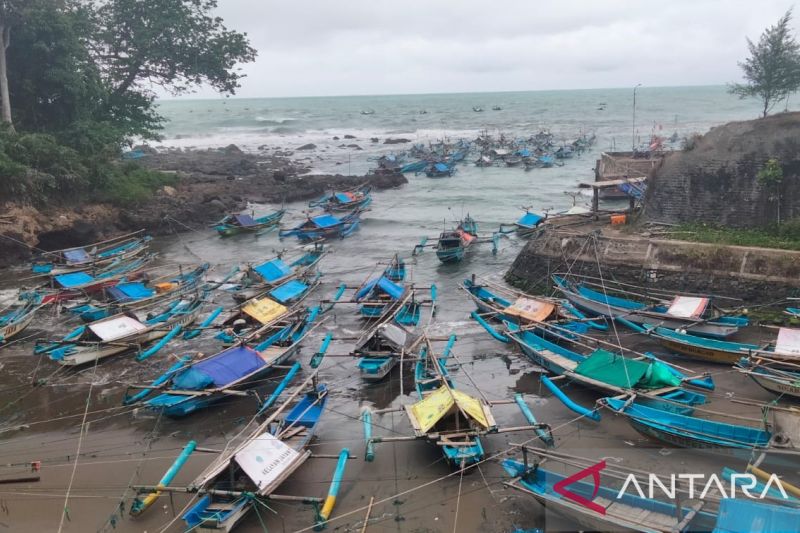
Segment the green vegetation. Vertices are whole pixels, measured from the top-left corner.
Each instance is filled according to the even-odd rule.
[[[728,245],[748,246],[794,250],[800,250],[800,219],[796,218],[779,225],[775,225],[762,229],[739,229],[720,227],[699,223],[686,223],[670,229],[669,237],[682,240]]]
[[[767,115],[778,102],[786,99],[800,88],[800,46],[791,33],[790,26],[792,12],[790,8],[775,25],[768,28],[761,35],[757,44],[747,39],[750,56],[739,64],[743,71],[745,83],[730,84],[729,91],[741,98],[754,97],[760,99],[763,104],[763,117]]]
[[[122,151],[137,139],[157,139],[162,120],[153,107],[157,90],[178,95],[204,83],[226,94],[234,94],[242,77],[235,65],[253,60],[256,52],[249,46],[246,35],[226,29],[221,19],[212,15],[217,0],[0,0],[0,200],[16,200],[40,204],[96,199],[126,203],[144,200],[154,189],[173,182],[175,178],[119,161]]]
[[[780,209],[781,205],[781,186],[784,176],[782,167],[777,159],[769,159],[761,170],[757,174],[757,182],[769,190],[769,201],[776,203],[776,221],[779,226],[781,223]]]

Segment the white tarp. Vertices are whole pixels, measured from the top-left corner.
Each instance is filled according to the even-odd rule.
[[[709,298],[680,296],[676,296],[667,311],[669,315],[682,318],[699,318],[705,310],[709,302]]]
[[[111,341],[125,337],[147,329],[147,327],[136,319],[126,316],[121,316],[90,325],[88,326],[102,341]]]
[[[285,471],[291,468],[300,454],[269,433],[265,432],[242,448],[235,456],[235,460],[251,480],[261,489],[266,487],[278,480]]]
[[[406,346],[408,337],[408,333],[400,327],[393,324],[387,323],[380,326],[380,335],[386,342],[392,345],[398,350]]]
[[[780,328],[779,331],[775,347],[775,353],[794,355],[800,355],[800,330],[788,328]]]

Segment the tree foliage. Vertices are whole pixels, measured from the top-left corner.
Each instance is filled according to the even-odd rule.
[[[729,91],[743,98],[752,97],[760,98],[763,105],[763,116],[767,115],[775,104],[785,99],[800,88],[800,48],[789,27],[793,14],[790,8],[775,25],[768,28],[763,32],[757,44],[747,39],[750,56],[739,64],[743,72],[745,83],[738,83],[729,85]]]
[[[236,65],[254,60],[255,50],[250,47],[246,35],[227,29],[220,18],[213,16],[216,0],[0,0],[0,22],[11,28],[11,40],[5,54],[14,131],[9,120],[0,131],[0,196],[40,201],[90,193],[107,198],[117,192],[128,199],[141,196],[141,191],[161,182],[151,174],[118,163],[121,149],[136,139],[157,139],[162,120],[154,105],[157,88],[179,95],[203,83],[229,95],[234,93],[243,77]]]

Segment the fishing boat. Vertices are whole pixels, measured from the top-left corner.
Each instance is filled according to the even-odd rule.
[[[581,309],[594,314],[614,318],[621,317],[635,324],[652,323],[667,329],[679,329],[698,336],[723,339],[735,333],[748,324],[747,318],[742,316],[727,316],[709,311],[711,300],[707,297],[677,295],[668,300],[661,299],[645,302],[612,295],[607,292],[616,289],[624,294],[631,292],[606,280],[601,287],[603,292],[594,289],[595,284],[587,281],[573,283],[558,275],[553,275],[555,286],[572,304]]]
[[[486,318],[501,322],[505,320],[524,325],[535,324],[550,322],[558,323],[562,328],[584,333],[590,328],[605,331],[609,327],[600,320],[590,320],[567,301],[552,298],[536,297],[502,286],[485,279],[480,279],[474,275],[470,278],[465,279],[461,287],[475,304],[480,315],[475,317],[480,324]]]
[[[512,402],[497,402],[502,403],[516,403],[530,425],[506,428],[499,428],[493,416],[489,402],[482,398],[477,398],[456,389],[447,369],[447,362],[457,337],[452,334],[440,356],[435,355],[430,342],[426,337],[415,367],[415,386],[419,400],[415,403],[398,409],[384,409],[380,413],[400,411],[405,413],[413,430],[413,436],[372,437],[372,410],[366,409],[361,413],[367,447],[365,457],[368,462],[374,459],[374,443],[423,440],[438,446],[448,464],[453,468],[463,469],[481,461],[486,457],[481,438],[489,434],[533,430],[540,438],[552,445],[552,436],[549,426],[538,423],[520,395]]]
[[[317,384],[315,372],[260,424],[255,418],[232,438],[222,451],[201,450],[193,440],[188,443],[157,485],[133,485],[138,494],[130,506],[130,515],[139,516],[152,506],[164,492],[193,494],[195,499],[182,513],[182,517],[190,531],[211,533],[230,532],[254,509],[268,501],[314,503],[316,510],[316,528],[322,529],[331,515],[344,474],[349,452],[345,447],[339,455],[327,497],[323,499],[311,496],[292,496],[277,494],[276,490],[288,479],[312,456],[309,447],[322,417],[326,410],[328,389],[325,385]],[[217,457],[187,487],[175,487],[170,484],[194,451],[217,453]],[[287,413],[283,414],[301,393],[300,398]]]
[[[396,253],[392,258],[389,264],[384,271],[384,276],[394,283],[405,281],[406,276],[406,266],[404,260]]]
[[[484,111],[482,107],[478,106],[473,106],[472,110],[475,112],[482,112]]]
[[[262,295],[250,299],[236,306],[224,319],[221,324],[222,330],[215,337],[227,344],[233,344],[239,341],[250,341],[275,322],[284,318],[319,285],[319,277],[307,283],[296,279],[292,279]]]
[[[372,200],[371,193],[371,186],[365,185],[343,191],[327,194],[316,200],[312,201],[308,204],[310,208],[321,208],[329,212],[348,212],[357,209],[364,209],[371,204]]]
[[[793,365],[791,370],[786,368],[786,363],[761,357],[745,357],[740,359],[734,368],[740,373],[749,377],[757,384],[766,390],[779,396],[779,398],[800,401],[800,365]]]
[[[672,503],[642,496],[626,491],[620,494],[620,489],[611,484],[612,479],[619,479],[624,471],[623,467],[615,466],[621,473],[612,478],[607,471],[598,470],[592,474],[592,482],[579,481],[584,476],[574,479],[584,465],[589,468],[596,462],[546,450],[522,448],[524,461],[509,459],[502,460],[502,466],[511,479],[505,485],[524,494],[531,496],[549,511],[580,525],[580,530],[593,531],[631,531],[647,533],[693,531],[710,531],[715,526],[716,514],[702,510],[706,502],[696,505],[687,501]],[[579,470],[577,474],[571,475],[560,472],[567,466]],[[765,531],[759,527],[752,529],[733,529],[729,531]],[[535,452],[539,457],[531,464],[528,457]],[[663,486],[669,486],[669,481],[659,479]],[[647,480],[639,480],[642,486],[646,486]]]
[[[489,167],[494,165],[494,162],[492,158],[488,155],[482,155],[474,162],[475,166],[480,167]]]
[[[37,340],[34,353],[47,353],[50,359],[64,366],[78,366],[95,362],[110,356],[133,350],[138,351],[137,359],[142,360],[152,355],[178,334],[184,327],[194,322],[204,302],[204,296],[198,295],[187,299],[179,298],[145,314],[145,308],[136,313],[130,311],[112,316],[89,324],[77,327],[60,340],[54,341]],[[161,339],[153,348],[145,350],[148,345]]]
[[[748,456],[755,452],[764,452],[779,453],[783,451],[796,451],[800,446],[800,410],[765,404],[762,427],[745,426],[676,413],[639,404],[632,398],[625,400],[609,397],[598,400],[599,404],[626,418],[632,427],[642,434],[653,439],[680,447],[701,449],[722,448],[744,450]],[[770,413],[772,417],[771,424],[767,425],[767,420]]]
[[[429,163],[427,160],[421,160],[409,163],[405,165],[400,168],[400,172],[403,173],[413,172],[416,173],[421,172],[425,170]]]
[[[468,248],[476,241],[477,237],[478,227],[476,221],[468,214],[457,226],[454,230],[445,231],[440,234],[436,248],[436,255],[442,263],[451,263],[461,261],[464,257]]]
[[[320,420],[326,409],[328,389],[325,385],[317,385],[300,400],[282,419],[259,428],[264,430],[234,449],[225,451],[188,486],[202,495],[197,503],[191,506],[182,516],[189,530],[199,532],[230,532],[258,504],[257,499],[262,498],[266,499],[310,457],[311,453],[307,448],[315,434]]]
[[[516,154],[506,156],[503,160],[504,164],[509,167],[516,167],[520,165],[524,161],[522,157]]]
[[[379,381],[386,377],[399,362],[405,353],[411,353],[412,348],[419,337],[401,325],[387,321],[380,324],[358,341],[352,352],[353,355],[359,357],[357,364],[361,378],[369,382]]]
[[[210,265],[206,263],[186,273],[182,273],[175,276],[163,276],[154,280],[130,281],[121,281],[110,287],[102,289],[101,294],[94,299],[82,300],[63,307],[70,313],[78,316],[85,322],[90,323],[119,313],[129,309],[136,309],[148,306],[156,302],[172,299],[178,295],[196,289],[202,281]]]
[[[401,299],[409,289],[392,281],[384,275],[365,282],[362,285],[355,293],[352,301],[359,304],[359,311],[362,317],[369,319],[379,317],[383,314],[387,306]]]
[[[321,243],[311,245],[299,255],[289,256],[280,254],[274,258],[256,265],[246,265],[242,270],[242,275],[236,284],[228,289],[233,292],[234,299],[241,302],[257,296],[291,279],[309,280],[315,277],[315,268],[327,251]]]
[[[277,211],[260,217],[256,217],[252,214],[229,214],[212,226],[218,232],[221,237],[227,237],[243,233],[258,234],[277,227],[285,212],[284,208]]]
[[[571,349],[551,341],[537,330],[526,329],[513,322],[505,321],[506,333],[529,359],[559,377],[599,391],[605,394],[624,395],[635,394],[644,403],[664,410],[687,414],[691,414],[696,406],[706,403],[706,395],[686,389],[686,385],[707,390],[714,390],[714,383],[709,373],[689,376],[655,357],[647,354],[628,356],[601,348],[594,349],[588,344],[551,331],[550,336],[560,336],[563,343],[571,343]],[[584,415],[588,411],[572,402],[553,380],[543,376],[542,382],[568,407]],[[577,348],[589,353],[579,353]]]
[[[623,318],[616,318],[617,322],[626,325],[635,331],[649,336],[657,340],[663,346],[671,351],[693,359],[715,363],[726,364],[736,364],[742,356],[752,355],[763,356],[770,359],[776,364],[784,363],[793,364],[800,362],[800,330],[789,328],[780,328],[775,342],[760,345],[700,337],[686,333],[682,330],[675,330],[646,323],[640,326],[632,323]]]
[[[790,307],[785,308],[785,313],[794,318],[800,318],[800,308]]]
[[[298,352],[300,344],[309,332],[311,326],[319,312],[319,308],[302,311],[272,323],[260,333],[261,341],[250,346],[240,342],[215,354],[193,361],[189,358],[181,359],[180,364],[171,367],[148,387],[133,395],[126,393],[123,404],[128,405],[142,402],[145,408],[152,411],[161,412],[170,417],[182,417],[232,396],[247,396],[243,389],[251,387],[259,380],[273,371]]]
[[[42,307],[42,295],[34,292],[0,311],[0,348],[7,344],[13,337],[21,332],[31,324],[36,312]]]
[[[344,238],[350,235],[359,228],[360,220],[360,216],[362,211],[358,209],[340,217],[335,216],[331,214],[326,214],[315,216],[308,216],[306,221],[291,229],[281,230],[279,234],[280,238],[284,238],[293,236],[297,237],[300,242],[310,242],[333,238]]]
[[[494,105],[492,108],[493,111],[497,111],[502,110],[502,107],[498,105]]]
[[[516,221],[514,225],[517,235],[522,238],[528,238],[540,233],[542,229],[542,225],[545,221],[547,217],[532,213],[526,208],[525,214]]]
[[[133,233],[79,247],[43,252],[33,261],[32,270],[35,274],[44,274],[52,276],[90,269],[100,269],[116,261],[130,259],[145,252],[148,248],[151,237],[144,234],[144,229]]]
[[[427,177],[432,178],[451,177],[455,172],[455,166],[444,162],[434,162],[427,166],[425,173]]]
[[[102,268],[85,271],[78,271],[62,274],[54,275],[47,284],[37,287],[34,291],[42,294],[42,304],[46,305],[84,297],[101,291],[106,288],[114,286],[123,279],[130,280],[138,279],[141,274],[141,270],[155,258],[155,254],[147,254],[143,256],[126,259],[118,258]],[[23,295],[30,294],[24,291]]]

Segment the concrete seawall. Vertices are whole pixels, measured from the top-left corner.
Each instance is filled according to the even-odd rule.
[[[632,236],[606,228],[601,232],[587,227],[569,230],[553,229],[526,244],[506,274],[506,279],[514,285],[533,292],[548,293],[552,290],[551,274],[569,272],[678,292],[691,292],[732,296],[754,303],[772,302],[783,298],[800,296],[800,252],[750,247],[720,245]]]

